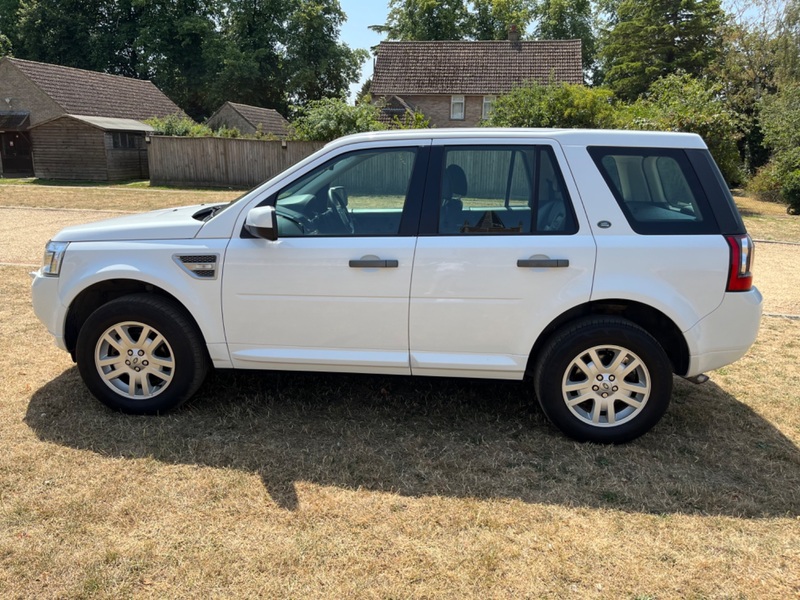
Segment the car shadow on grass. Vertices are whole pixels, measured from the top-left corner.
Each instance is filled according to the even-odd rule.
[[[411,497],[436,496],[520,500],[526,502],[602,508],[654,514],[682,513],[757,518],[800,515],[800,450],[772,425],[712,382],[698,387],[676,378],[673,400],[666,416],[652,432],[623,447],[573,443],[550,426],[531,398],[528,383],[329,374],[220,372],[212,375],[192,402],[174,413],[159,417],[126,416],[106,409],[88,393],[74,367],[33,393],[25,420],[40,439],[109,456],[127,458],[152,458],[168,464],[196,464],[258,473],[271,499],[289,511],[299,507],[296,482],[389,492]]]

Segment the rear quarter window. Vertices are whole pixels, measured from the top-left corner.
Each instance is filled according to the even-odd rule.
[[[675,235],[719,233],[719,228],[706,196],[695,172],[684,151],[676,149],[600,147],[589,147],[588,151],[632,228],[636,233],[648,235]]]

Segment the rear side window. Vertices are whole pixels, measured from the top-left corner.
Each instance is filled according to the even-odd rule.
[[[674,149],[590,147],[589,152],[634,231],[641,234],[656,235],[701,234],[719,233],[719,229],[699,180],[684,151]]]
[[[440,184],[439,234],[519,234],[568,235],[576,233],[578,229],[570,197],[556,159],[550,146],[457,146],[445,148]]]

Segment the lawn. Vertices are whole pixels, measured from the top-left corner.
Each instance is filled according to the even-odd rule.
[[[800,595],[800,321],[765,317],[758,342],[743,360],[711,374],[711,382],[698,387],[677,378],[672,404],[664,420],[644,438],[620,447],[571,443],[546,423],[525,383],[288,373],[217,373],[186,408],[162,418],[130,417],[109,412],[88,394],[68,356],[58,350],[31,311],[27,269],[0,265],[0,597],[7,598],[541,598],[786,598]],[[90,205],[85,187],[59,199],[84,209],[163,202],[196,203],[198,193],[107,190]],[[14,197],[18,206],[36,206],[39,189],[34,195]],[[757,269],[772,270],[774,256],[759,255]],[[797,303],[800,290],[785,291]]]

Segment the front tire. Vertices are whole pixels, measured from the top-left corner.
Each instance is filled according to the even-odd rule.
[[[661,345],[646,331],[629,321],[614,317],[591,317],[574,323],[556,332],[541,353],[534,372],[534,388],[541,407],[550,421],[564,433],[575,440],[603,443],[622,443],[630,441],[649,431],[662,417],[668,406],[672,390],[672,367]]]
[[[81,328],[76,344],[76,357],[80,374],[91,393],[107,406],[118,411],[135,414],[152,414],[163,413],[178,407],[195,393],[207,373],[208,361],[202,338],[196,326],[178,304],[168,299],[150,294],[136,294],[118,298],[103,305],[92,313]]]

